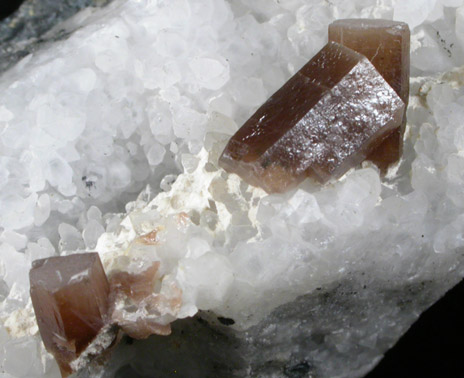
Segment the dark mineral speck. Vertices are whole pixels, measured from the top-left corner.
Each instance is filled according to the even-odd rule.
[[[235,324],[235,321],[233,319],[224,317],[218,317],[218,321],[222,324],[227,326]]]
[[[300,378],[309,377],[308,373],[310,372],[311,367],[309,363],[305,361],[304,361],[294,365],[293,365],[289,367],[285,367],[284,369],[284,373],[286,377],[293,378]]]

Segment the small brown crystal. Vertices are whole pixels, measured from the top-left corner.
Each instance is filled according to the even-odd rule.
[[[137,274],[125,272],[126,271],[117,271],[110,275],[111,296],[117,296],[121,294],[135,302],[139,302],[153,294],[155,284],[157,279],[157,275],[160,263],[155,261],[152,265],[142,272]]]
[[[112,305],[111,314],[112,321],[119,325],[124,332],[131,337],[137,339],[144,339],[154,334],[163,335],[168,335],[172,332],[169,324],[160,324],[158,319],[161,315],[162,311],[170,312],[171,309],[178,309],[181,303],[180,292],[174,298],[170,299],[154,291],[156,283],[159,279],[158,271],[160,264],[159,262],[153,262],[147,269],[139,273],[131,273],[120,271],[115,272],[110,275],[111,301]]]
[[[236,173],[253,185],[262,187],[268,192],[282,192],[296,185],[309,176],[323,183],[330,179],[339,177],[352,167],[358,164],[394,130],[401,124],[404,110],[404,103],[373,66],[364,56],[337,43],[330,42],[264,104],[251,117],[230,140],[219,160],[221,166],[230,172]]]
[[[159,243],[159,240],[158,229],[155,229],[150,232],[139,237],[137,240],[138,241],[144,244],[149,245],[155,245]]]
[[[358,52],[367,57],[384,78],[396,92],[405,104],[405,112],[408,103],[409,91],[410,30],[406,23],[379,19],[346,19],[336,21],[329,25],[329,41],[337,42]],[[369,160],[373,161],[382,171],[386,171],[389,165],[398,161],[401,155],[403,137],[406,121],[405,115],[401,126],[368,156]]]
[[[53,257],[34,261],[30,274],[30,293],[39,328],[40,334],[47,350],[54,355],[64,377],[74,372],[69,364],[81,355],[106,323],[108,310],[109,284],[97,252],[65,256]]]

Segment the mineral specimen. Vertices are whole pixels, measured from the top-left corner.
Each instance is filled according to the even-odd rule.
[[[206,0],[142,1],[117,0],[104,9],[88,9],[57,29],[61,42],[47,43],[0,77],[0,372],[7,377],[59,378],[59,370],[40,340],[28,293],[30,260],[86,249],[98,251],[108,275],[132,263],[135,256],[159,262],[160,294],[170,280],[181,292],[181,307],[169,337],[153,337],[132,343],[120,343],[104,376],[124,377],[191,376],[208,377],[265,377],[276,376],[359,377],[367,373],[425,309],[464,275],[464,226],[463,169],[464,113],[463,70],[452,70],[464,64],[464,10],[458,1],[309,1],[305,0],[251,1]],[[376,169],[365,167],[351,172],[342,180],[308,191],[306,186],[282,195],[269,195],[216,167],[225,139],[235,133],[237,120],[244,120],[324,45],[329,25],[335,17],[394,17],[408,22],[412,31],[411,69],[413,74],[408,119],[409,131],[400,174],[382,182]],[[149,183],[153,189],[140,195],[145,203],[129,204]],[[218,316],[234,320],[234,325],[216,325]],[[198,312],[203,319],[189,318]],[[131,274],[143,271],[124,269]]]
[[[256,112],[237,132],[231,139],[220,158],[220,165],[228,171],[236,173],[253,185],[262,187],[268,192],[282,192],[294,186],[309,176],[323,183],[330,179],[339,177],[352,167],[358,164],[395,129],[401,124],[404,110],[404,103],[365,57],[337,43],[330,42],[265,103]]]
[[[337,42],[358,52],[367,57],[379,72],[395,91],[405,104],[405,114],[409,98],[409,82],[410,60],[409,54],[410,44],[410,31],[407,23],[380,19],[346,19],[333,21],[329,26],[329,41]],[[368,159],[374,162],[382,171],[386,171],[388,166],[398,161],[401,155],[404,130],[406,122],[406,118],[404,113],[403,123],[386,140],[369,154]]]
[[[30,274],[30,293],[40,332],[43,341],[48,351],[54,355],[60,367],[63,376],[69,375],[73,370],[70,365],[91,343],[105,324],[109,307],[108,299],[109,293],[109,285],[99,257],[97,253],[87,253],[47,258],[34,261]]]

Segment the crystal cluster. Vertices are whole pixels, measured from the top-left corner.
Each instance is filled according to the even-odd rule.
[[[300,371],[319,377],[357,377],[367,373],[425,309],[464,275],[463,249],[464,203],[462,198],[464,149],[462,69],[464,62],[464,5],[461,0],[416,2],[268,0],[202,0],[138,1],[116,0],[101,10],[86,9],[56,29],[55,42],[45,45],[0,76],[0,368],[4,377],[60,377],[58,366],[42,345],[30,298],[28,274],[33,260],[84,251],[98,251],[110,283],[112,275],[125,272],[118,284],[137,282],[132,278],[159,263],[152,282],[161,307],[145,302],[135,314],[130,311],[143,302],[124,288],[118,292],[118,313],[130,326],[137,324],[138,315],[149,312],[150,324],[171,325],[171,336],[118,344],[112,364],[105,366],[107,376],[163,376],[176,370],[182,376],[280,376]],[[327,26],[340,18],[383,18],[408,22],[411,29],[411,92],[402,160],[385,178],[368,162],[328,185],[314,185],[309,179],[287,193],[270,195],[216,166],[228,140],[251,115],[327,43]]]
[[[323,183],[334,177],[339,177],[358,164],[402,123],[405,106],[403,102],[368,60],[367,58],[337,43],[330,42],[299,71],[250,118],[230,140],[220,159],[220,165],[230,172],[237,173],[251,183],[262,187],[268,192],[282,192],[296,185],[307,177],[313,178]]]
[[[250,183],[263,188],[269,193],[285,191],[309,177],[324,183],[333,178],[338,178],[369,156],[384,171],[391,164],[399,160],[406,118],[406,110],[409,94],[409,29],[406,24],[384,20],[362,20],[339,20],[329,25],[329,43],[262,106],[252,116],[230,140],[219,161],[220,165],[230,172],[236,173]]]
[[[118,326],[128,335],[136,339],[144,339],[153,334],[169,335],[171,331],[169,322],[175,318],[162,319],[165,312],[175,315],[180,306],[180,293],[167,299],[165,295],[156,292],[156,286],[160,279],[158,272],[160,263],[156,262],[136,274],[125,271],[117,271],[110,275],[109,282],[104,270],[98,253],[82,253],[66,256],[51,257],[34,261],[30,273],[30,294],[41,337],[47,350],[54,355],[64,377],[77,371],[94,358],[105,351],[115,339]],[[139,238],[150,244],[153,240],[150,234]],[[82,354],[88,358],[78,361]]]

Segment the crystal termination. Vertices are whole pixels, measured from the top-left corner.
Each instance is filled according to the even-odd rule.
[[[403,138],[406,122],[406,110],[409,98],[410,44],[410,31],[407,23],[380,19],[346,19],[333,21],[329,26],[329,41],[337,42],[366,56],[403,101],[405,105],[404,118],[399,128],[394,132],[366,158],[372,161],[385,173],[388,167],[398,161],[402,153]]]
[[[52,257],[34,261],[30,274],[30,293],[39,328],[40,334],[47,350],[55,356],[63,376],[67,376],[73,372],[70,364],[79,357],[94,339],[106,323],[109,306],[108,298],[110,289],[108,281],[99,257],[97,253],[86,253],[66,256]]]

